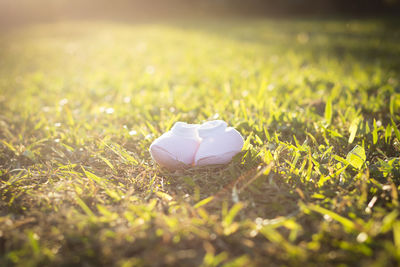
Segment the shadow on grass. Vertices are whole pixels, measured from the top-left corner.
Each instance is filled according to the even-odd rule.
[[[348,19],[303,19],[281,20],[249,20],[242,19],[227,22],[221,21],[217,22],[213,21],[200,23],[172,23],[170,26],[185,30],[201,32],[221,38],[247,44],[252,44],[266,46],[277,49],[290,47],[296,53],[309,53],[312,57],[317,58],[324,56],[337,58],[342,61],[346,57],[365,65],[384,62],[383,67],[400,72],[400,62],[397,60],[400,55],[400,48],[396,43],[400,42],[400,20],[392,17],[384,18],[377,19],[354,20]]]

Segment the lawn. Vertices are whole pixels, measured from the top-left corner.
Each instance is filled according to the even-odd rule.
[[[93,21],[68,21],[49,24],[33,24],[0,30],[0,266],[6,266],[228,266],[347,266],[399,266],[400,260],[399,188],[400,184],[400,20],[377,20],[327,19],[259,19],[170,21],[161,23],[140,23]],[[245,138],[244,150],[228,165],[169,171],[158,167],[151,159],[148,148],[152,141],[178,121],[197,123],[218,118],[235,127]]]

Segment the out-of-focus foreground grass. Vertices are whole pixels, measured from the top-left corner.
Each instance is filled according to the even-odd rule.
[[[71,22],[25,26],[2,32],[0,41],[0,265],[32,266],[36,265],[151,266],[172,265],[234,266],[315,265],[398,265],[400,261],[399,187],[400,183],[400,94],[400,29],[398,21],[372,20],[297,20],[289,21],[240,20],[236,21],[182,22],[159,24],[132,24],[97,22]],[[240,131],[246,140],[243,151],[229,165],[172,172],[161,169],[153,163],[148,152],[150,143],[179,120],[196,123],[218,118],[223,119]]]

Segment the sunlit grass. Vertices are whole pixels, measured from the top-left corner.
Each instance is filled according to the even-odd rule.
[[[281,265],[334,265],[341,263],[352,265],[397,265],[400,260],[400,235],[398,190],[400,183],[400,96],[399,92],[400,58],[400,33],[397,21],[364,21],[302,20],[291,21],[237,20],[238,21],[174,22],[159,24],[132,24],[97,22],[73,22],[15,28],[0,36],[0,265],[43,265],[76,264],[133,266],[140,265],[202,265],[206,266]],[[239,130],[246,139],[243,152],[225,167],[196,168],[177,172],[162,170],[153,163],[148,152],[149,143],[179,120],[196,123],[217,118],[225,120]]]

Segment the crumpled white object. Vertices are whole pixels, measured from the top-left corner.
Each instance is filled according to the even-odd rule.
[[[149,150],[153,159],[161,166],[171,169],[185,168],[191,166],[200,166],[229,163],[235,155],[241,151],[244,141],[240,133],[232,127],[227,127],[227,123],[221,120],[215,120],[206,122],[202,124],[189,124],[182,122],[176,122],[172,128],[154,141],[151,145]]]

